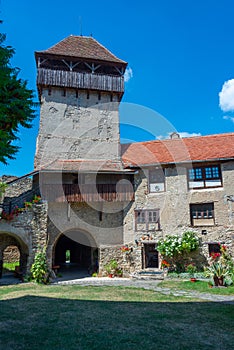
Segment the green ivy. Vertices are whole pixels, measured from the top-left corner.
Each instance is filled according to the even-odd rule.
[[[32,264],[31,271],[33,280],[38,283],[47,283],[48,277],[47,279],[48,273],[48,269],[46,259],[46,250],[45,248],[38,251],[35,256],[34,263]]]

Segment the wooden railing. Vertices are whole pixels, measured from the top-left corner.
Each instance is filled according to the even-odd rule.
[[[102,74],[75,72],[47,69],[43,68],[39,68],[37,75],[37,84],[41,85],[52,86],[68,87],[80,89],[89,89],[105,91],[122,92],[124,91],[124,80],[123,76],[106,75]]]
[[[45,184],[41,186],[42,197],[50,202],[99,202],[104,201],[115,202],[134,201],[134,193],[133,188],[131,184],[122,184],[117,186],[117,191],[115,184],[84,184],[86,185],[69,184],[57,185]]]

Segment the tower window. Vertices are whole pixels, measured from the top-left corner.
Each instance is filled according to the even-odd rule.
[[[49,88],[48,91],[48,95],[51,96],[51,88]]]
[[[62,96],[65,97],[66,95],[66,90],[64,89],[62,93]]]
[[[80,97],[79,96],[78,90],[76,90],[76,98]]]
[[[90,95],[88,90],[87,93],[87,99],[89,99]]]
[[[101,93],[99,91],[98,96],[98,100],[101,100]]]

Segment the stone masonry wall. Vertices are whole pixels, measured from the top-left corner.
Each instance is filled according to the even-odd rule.
[[[113,102],[110,102],[110,93],[101,93],[100,95],[96,92],[79,91],[77,96],[76,90],[67,89],[64,96],[64,89],[52,88],[50,95],[48,89],[43,89],[40,117],[40,128],[37,143],[37,147],[35,159],[35,167],[45,164],[57,159],[105,159],[120,160],[119,147],[119,119],[118,112],[119,104],[117,95],[113,95]]]
[[[0,203],[2,203],[2,209],[7,212],[9,212],[13,210],[16,206],[20,207],[24,207],[24,202],[32,200],[34,194],[38,194],[38,188],[34,187],[33,184],[32,179],[28,177],[27,178],[19,179],[17,177],[4,175],[0,178],[0,182],[1,181],[8,184],[3,197]],[[11,183],[8,182],[13,181],[16,180],[15,182]]]
[[[16,246],[9,246],[4,250],[3,255],[3,261],[7,263],[11,263],[19,261],[20,257],[20,253],[18,247]]]
[[[121,246],[112,247],[108,246],[102,246],[100,247],[99,256],[99,274],[102,276],[108,275],[106,270],[105,267],[111,260],[116,260],[120,269],[122,269],[124,277],[128,277],[135,272],[141,270],[141,247],[137,247],[136,245],[128,245],[130,246],[128,247],[132,249],[132,251],[126,253],[121,251]]]
[[[202,253],[205,257],[208,257],[208,243],[223,242],[228,246],[230,252],[234,257],[234,244],[233,246],[234,230],[233,222],[234,204],[225,200],[226,196],[233,195],[234,162],[226,162],[221,165],[223,182],[223,187],[210,189],[188,190],[187,183],[187,171],[185,167],[165,168],[165,185],[166,191],[158,193],[148,193],[148,169],[140,170],[135,176],[135,187],[136,192],[135,199],[135,203],[130,204],[128,208],[126,208],[124,218],[124,235],[126,243],[132,242],[136,239],[143,244],[143,241],[140,236],[148,233],[146,232],[135,232],[135,216],[134,211],[138,209],[160,209],[160,218],[161,230],[153,232],[152,241],[157,243],[158,240],[166,235],[181,234],[186,231],[192,231],[196,232],[201,241]],[[190,212],[190,204],[203,203],[210,203],[214,202],[215,224],[212,226],[200,226],[194,227],[191,225]],[[201,233],[205,231],[206,235]],[[148,232],[151,236],[152,232]]]
[[[40,204],[34,204],[31,209],[26,210],[22,212],[11,221],[0,220],[0,261],[2,258],[3,252],[8,246],[15,245],[19,248],[20,252],[20,266],[24,273],[30,273],[30,268],[34,260],[35,254],[40,247],[46,246],[47,242],[47,203],[42,203]]]

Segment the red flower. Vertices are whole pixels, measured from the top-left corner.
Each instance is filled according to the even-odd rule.
[[[131,250],[132,249],[126,246],[122,246],[121,249],[122,252],[127,252]]]
[[[211,258],[214,260],[220,257],[221,254],[219,253],[214,253],[214,252],[210,254]]]
[[[170,265],[166,260],[162,260],[161,265],[161,267],[169,267]]]

